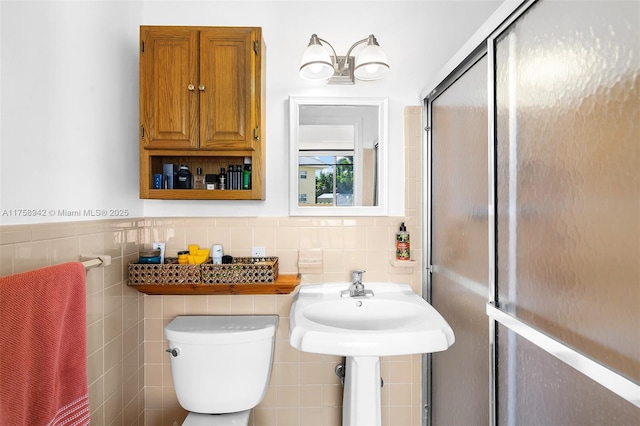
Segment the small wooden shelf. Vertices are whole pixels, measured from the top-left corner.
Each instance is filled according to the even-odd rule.
[[[300,275],[279,275],[275,283],[245,283],[223,284],[176,284],[158,285],[154,284],[134,285],[129,285],[143,293],[151,295],[249,295],[272,294],[290,294],[300,282]]]

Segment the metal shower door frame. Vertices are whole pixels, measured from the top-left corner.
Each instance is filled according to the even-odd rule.
[[[504,2],[498,9],[441,71],[434,84],[427,86],[428,91],[422,91],[423,107],[423,152],[427,154],[422,166],[424,223],[422,236],[425,243],[423,254],[422,295],[427,302],[432,303],[432,182],[431,172],[432,160],[432,102],[482,57],[487,55],[488,77],[488,131],[487,140],[489,197],[488,201],[489,271],[489,288],[486,308],[489,324],[490,376],[489,425],[497,425],[497,329],[500,324],[608,389],[636,406],[640,407],[640,386],[632,381],[558,340],[524,322],[500,308],[497,292],[496,271],[496,252],[497,222],[496,199],[497,184],[496,169],[496,98],[495,75],[495,48],[497,40],[504,31],[539,0],[521,0],[517,2]],[[431,425],[432,375],[432,354],[422,354],[422,426]]]

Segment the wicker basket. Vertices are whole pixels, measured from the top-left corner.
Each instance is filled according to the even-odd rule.
[[[129,285],[151,285],[149,284],[164,285],[197,284],[202,282],[201,265],[178,264],[176,259],[168,258],[165,264],[149,264],[129,263]]]
[[[278,275],[278,257],[253,258],[249,257],[236,257],[231,264],[201,264],[202,284],[223,284],[246,283],[274,283]]]
[[[275,283],[278,275],[278,257],[257,258],[245,257],[236,257],[232,264],[212,264],[210,257],[205,263],[196,265],[180,264],[173,258],[167,258],[165,264],[151,264],[129,263],[129,285],[169,285],[192,284],[225,284],[248,283]]]

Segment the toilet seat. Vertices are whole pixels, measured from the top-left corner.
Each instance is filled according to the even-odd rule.
[[[206,414],[190,412],[182,425],[183,426],[244,426],[248,425],[251,410],[246,410],[241,412],[220,414]]]

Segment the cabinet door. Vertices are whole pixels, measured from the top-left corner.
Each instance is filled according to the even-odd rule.
[[[254,48],[254,42],[260,40],[259,31],[253,28],[218,28],[200,31],[200,117],[200,149],[245,150],[254,148],[254,129],[258,126],[255,106],[258,102],[260,94],[256,87],[256,71],[259,67],[259,51]]]
[[[140,91],[141,142],[144,148],[173,149],[196,149],[198,144],[198,48],[198,31],[186,29],[146,28],[142,27],[141,32]]]

